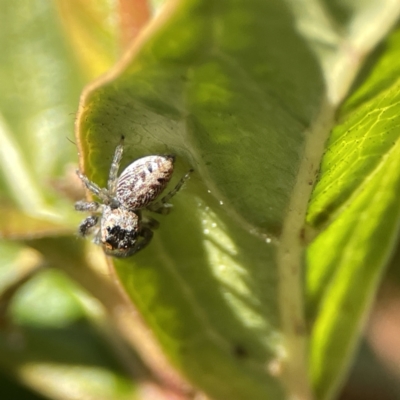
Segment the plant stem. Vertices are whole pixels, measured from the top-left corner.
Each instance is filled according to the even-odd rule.
[[[283,362],[282,379],[288,395],[288,399],[305,400],[312,400],[313,396],[308,374],[308,334],[304,317],[304,295],[303,291],[304,283],[303,265],[305,247],[304,232],[304,223],[308,204],[324,150],[324,146],[333,122],[334,108],[325,101],[319,114],[309,132],[304,132],[307,136],[303,158],[299,170],[284,224],[277,255],[279,275],[279,287],[282,330],[285,341],[286,356]]]

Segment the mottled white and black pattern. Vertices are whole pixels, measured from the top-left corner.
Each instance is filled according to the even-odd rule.
[[[120,203],[129,209],[140,209],[144,208],[156,199],[165,188],[172,177],[173,169],[174,157],[170,156],[149,156],[138,159],[128,166],[121,174],[119,178],[116,192],[116,196]]]
[[[96,238],[103,247],[106,253],[118,257],[125,257],[130,255],[130,251],[134,249],[138,238],[139,224],[139,216],[134,212],[121,207],[112,209],[110,206],[104,206],[101,219],[100,228],[97,238]]]
[[[150,211],[166,215],[171,209],[171,205],[167,203],[180,189],[184,183],[189,177],[191,170],[179,181],[175,188],[157,202],[154,202],[166,187],[172,176],[174,164],[174,157],[169,155],[153,155],[140,158],[131,164],[118,176],[118,171],[123,151],[123,137],[121,143],[116,149],[110,169],[107,188],[101,188],[91,181],[78,170],[77,174],[88,189],[99,198],[100,202],[92,202],[80,201],[75,204],[75,210],[90,212],[90,216],[83,220],[79,227],[78,232],[79,236],[87,236],[96,229],[94,242],[102,246],[106,254],[116,257],[127,257],[132,255],[147,246],[153,235],[152,229],[158,226],[158,222],[151,218],[142,218],[142,210],[146,209]],[[100,215],[100,226],[96,228],[99,218],[96,214]]]

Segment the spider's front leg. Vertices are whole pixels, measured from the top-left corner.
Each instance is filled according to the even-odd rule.
[[[83,200],[81,201],[77,201],[75,204],[75,209],[76,211],[85,212],[101,212],[101,205],[97,202],[88,202]]]
[[[89,235],[93,233],[93,229],[97,224],[99,219],[98,216],[94,216],[92,215],[83,220],[79,226],[78,231],[78,235],[84,237]]]
[[[78,236],[84,237],[94,233],[93,229],[97,224],[99,220],[98,216],[90,215],[82,221],[78,228]],[[83,212],[97,213],[101,213],[102,205],[96,202],[88,202],[83,200],[75,203],[75,210]]]
[[[76,173],[88,190],[94,194],[99,198],[100,198],[103,203],[107,204],[111,201],[110,196],[107,189],[101,188],[96,184],[90,180],[87,176],[80,172],[80,170],[76,170]]]

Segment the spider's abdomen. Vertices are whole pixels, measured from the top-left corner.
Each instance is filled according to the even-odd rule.
[[[173,171],[173,166],[174,158],[171,156],[165,156],[155,155],[141,158],[135,161],[124,170],[119,177],[116,192],[116,196],[121,205],[130,210],[140,209],[145,207],[156,199],[165,188],[171,178]]]

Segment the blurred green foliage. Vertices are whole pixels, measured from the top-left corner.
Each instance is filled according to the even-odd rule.
[[[204,0],[111,2],[77,0],[0,2],[0,211],[0,369],[47,398],[117,399],[190,398],[197,389],[214,399],[282,399],[292,397],[327,399],[336,397],[355,353],[365,318],[398,238],[400,166],[398,118],[399,29],[386,36],[400,13],[397,5],[390,1],[326,2],[290,2],[254,0]],[[174,201],[174,210],[168,217],[160,216],[161,225],[148,249],[128,259],[113,262],[122,285],[140,313],[140,319],[115,286],[100,249],[74,236],[80,217],[73,209],[73,202],[85,196],[75,173],[77,163],[98,185],[105,185],[112,156],[122,134],[126,137],[123,167],[144,154],[171,153],[177,155],[174,183],[192,166],[196,171]],[[367,53],[384,37],[384,43],[368,61],[355,86],[351,85]],[[23,390],[0,375],[4,390]],[[159,15],[137,36],[150,12]],[[3,395],[33,399],[31,392]],[[176,376],[175,367],[188,383]]]

